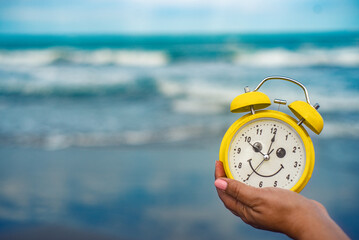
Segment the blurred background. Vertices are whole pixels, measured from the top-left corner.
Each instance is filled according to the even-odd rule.
[[[359,239],[359,174],[358,148],[359,139],[359,3],[354,0],[277,0],[271,1],[205,0],[103,0],[35,0],[0,1],[0,239],[270,239],[287,239],[282,235],[251,228],[225,209],[217,196],[213,183],[214,161],[218,159],[219,146],[226,129],[243,114],[231,114],[228,109],[232,99],[242,93],[245,86],[254,89],[263,78],[273,75],[287,76],[300,81],[307,87],[312,101],[320,103],[325,125],[321,136],[311,134],[316,151],[316,163],[312,178],[301,194],[324,204],[335,221],[354,239]],[[277,81],[268,83],[261,88],[271,99],[304,100],[303,92],[295,85]],[[280,108],[288,114],[287,107]]]

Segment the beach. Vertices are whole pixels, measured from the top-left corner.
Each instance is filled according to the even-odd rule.
[[[59,235],[67,228],[85,232],[91,232],[116,239],[207,239],[230,238],[237,236],[246,239],[286,239],[286,237],[278,234],[256,230],[244,224],[227,210],[219,200],[213,185],[214,162],[217,156],[217,147],[219,139],[213,139],[205,143],[194,142],[189,146],[160,145],[147,147],[142,147],[140,151],[136,148],[70,148],[53,152],[29,148],[1,147],[2,219],[2,235],[14,231],[19,234],[30,229],[58,227]],[[343,139],[336,141],[319,141],[315,143],[317,148],[317,160],[312,179],[301,194],[323,203],[334,220],[351,236],[357,236],[358,232],[356,228],[359,209],[356,204],[359,197],[358,188],[359,180],[356,172],[359,167],[357,160],[348,151],[342,159],[336,159],[338,146],[346,146],[355,149],[359,141],[352,141],[348,146],[348,141]]]
[[[359,143],[359,60],[358,33],[329,33],[261,35],[177,36],[27,36],[5,35],[0,41],[0,238],[29,232],[34,237],[58,231],[59,235],[75,231],[79,239],[86,239],[90,233],[105,239],[288,239],[284,235],[255,229],[245,224],[225,209],[214,188],[214,163],[218,158],[220,142],[227,128],[243,114],[230,113],[229,106],[232,99],[242,93],[245,86],[254,89],[261,80],[270,75],[288,76],[302,82],[308,89],[312,103],[320,102],[319,110],[324,120],[324,131],[318,136],[310,131],[316,154],[316,161],[312,178],[301,194],[322,203],[332,217],[352,239],[358,238],[359,164],[356,149]],[[305,100],[302,90],[287,83],[271,82],[260,89],[272,99]],[[286,106],[280,106],[279,110],[291,114]],[[279,105],[273,104],[270,109],[278,110]]]

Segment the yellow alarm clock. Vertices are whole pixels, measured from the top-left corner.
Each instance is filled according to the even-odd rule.
[[[302,124],[306,125],[309,129],[318,135],[322,131],[324,123],[322,117],[318,112],[319,104],[311,105],[307,89],[303,84],[295,80],[284,77],[268,77],[261,81],[253,91],[249,91],[248,87],[245,88],[245,93],[238,96],[232,101],[230,108],[231,112],[235,113],[250,112],[240,118],[229,127],[223,138],[220,148],[219,158],[223,165],[227,177],[234,179],[255,187],[277,187],[291,190],[296,192],[300,192],[308,182],[314,169],[315,155],[313,144],[309,135]],[[288,81],[297,85],[303,89],[305,95],[306,101],[295,101],[288,106],[297,119],[279,111],[269,110],[261,110],[271,105],[271,102],[267,95],[258,91],[261,86],[269,80],[281,80]],[[286,104],[286,100],[275,99],[274,102],[280,104]]]

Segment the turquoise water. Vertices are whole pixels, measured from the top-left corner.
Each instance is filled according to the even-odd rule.
[[[64,36],[0,35],[0,234],[25,233],[31,229],[77,229],[83,232],[89,231],[108,237],[138,239],[201,239],[236,238],[253,239],[266,238],[279,239],[279,235],[250,228],[226,211],[217,197],[213,185],[213,170],[221,139],[226,130],[241,115],[229,113],[229,104],[247,85],[252,89],[264,78],[271,75],[287,76],[301,81],[308,88],[312,103],[319,102],[325,126],[321,136],[312,135],[316,151],[316,164],[312,179],[301,194],[322,202],[336,221],[355,239],[359,236],[357,229],[359,212],[357,205],[359,198],[358,164],[356,151],[359,141],[359,33],[340,33],[192,36]],[[261,88],[271,99],[278,98],[286,99],[289,103],[297,99],[305,100],[301,90],[287,83],[271,82]]]

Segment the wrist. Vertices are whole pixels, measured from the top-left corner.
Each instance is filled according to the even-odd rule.
[[[292,217],[293,221],[291,227],[288,227],[289,230],[286,234],[290,237],[297,240],[326,239],[328,240],[333,239],[349,239],[346,235],[342,230],[330,217],[323,206],[313,201],[309,201],[301,207],[303,208],[298,207],[293,216]]]
[[[293,239],[305,239],[305,236],[310,233],[309,232],[311,228],[311,224],[309,223],[314,219],[312,219],[304,212],[299,208],[289,216],[290,221],[288,221],[288,225],[286,228],[287,232],[283,232],[288,236]]]
[[[316,231],[318,226],[323,222],[323,217],[321,213],[318,209],[316,205],[310,200],[303,198],[291,207],[291,211],[289,211],[286,219],[285,230],[285,234],[290,237],[294,239],[311,239],[307,236],[313,236],[312,234]]]

